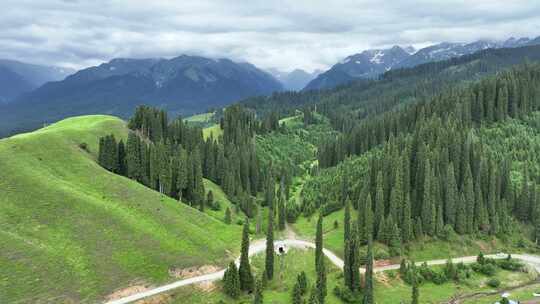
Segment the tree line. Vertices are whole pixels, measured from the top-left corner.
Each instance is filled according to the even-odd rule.
[[[538,181],[531,179],[525,166],[519,180],[511,180],[511,160],[502,159],[490,151],[476,134],[477,127],[505,120],[510,117],[520,118],[540,109],[540,66],[528,65],[485,80],[468,88],[440,95],[429,102],[418,103],[362,121],[349,132],[333,141],[326,142],[319,148],[319,164],[323,167],[333,166],[354,155],[367,155],[366,165],[362,167],[363,173],[353,178],[350,171],[343,169],[340,179],[342,185],[337,204],[340,209],[349,202],[358,209],[359,215],[357,224],[361,240],[365,243],[371,237],[396,249],[402,244],[425,235],[444,236],[453,231],[462,234],[484,233],[493,235],[509,232],[513,225],[513,217],[540,227],[538,216],[540,212]],[[318,207],[326,204],[324,199],[320,201],[304,200],[303,210],[315,210],[311,205]]]

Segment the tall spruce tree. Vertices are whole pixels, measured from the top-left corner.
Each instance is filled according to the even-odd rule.
[[[266,239],[266,247],[265,266],[265,270],[266,276],[268,280],[272,280],[273,279],[274,269],[274,251],[273,230],[273,226],[272,211],[270,208],[269,212],[267,232]]]
[[[351,254],[354,250],[351,238],[350,232],[351,228],[350,217],[350,204],[347,200],[345,207],[344,218],[344,264],[343,269],[345,284],[352,290],[352,269],[351,265],[353,261],[351,261]]]
[[[403,243],[407,243],[411,240],[413,239],[413,225],[411,211],[410,197],[408,193],[405,196],[403,207],[403,211],[402,228],[401,230],[402,236],[401,236]]]
[[[260,279],[256,281],[255,286],[253,302],[251,303],[256,304],[263,304],[263,285],[261,280]]]
[[[422,204],[422,211],[421,215],[422,221],[422,225],[424,232],[431,236],[435,235],[435,214],[433,186],[435,179],[432,168],[429,161],[426,161],[425,174],[424,188],[424,192]]]
[[[284,202],[285,198],[283,194],[280,194],[280,196],[278,200],[278,228],[281,232],[282,231],[286,228],[286,213],[285,204]]]
[[[381,224],[384,222],[385,214],[384,193],[383,188],[383,179],[382,174],[383,173],[379,172],[377,179],[376,193],[375,202],[374,225],[375,235],[378,240],[381,232]]]
[[[373,256],[373,245],[371,239],[368,239],[368,246],[366,260],[365,282],[364,295],[364,300],[363,304],[374,304],[374,292],[373,287],[374,289],[373,274],[373,263],[374,265]]]
[[[326,271],[325,267],[323,251],[323,218],[322,214],[320,214],[317,223],[315,247],[315,264],[317,277],[316,281],[317,291],[317,298],[319,304],[324,304],[327,293]]]
[[[239,272],[240,288],[245,291],[252,292],[254,285],[254,279],[252,274],[250,265],[249,260],[249,243],[250,245],[249,236],[249,221],[247,217],[246,217],[243,228],[242,238],[241,255],[240,259]]]
[[[233,298],[237,298],[240,294],[240,282],[238,274],[238,270],[234,262],[230,262],[230,263],[226,271],[225,271],[223,279],[224,283],[224,290],[226,294]]]

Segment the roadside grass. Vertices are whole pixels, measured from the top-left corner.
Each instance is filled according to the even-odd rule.
[[[94,115],[67,119],[37,131],[0,140],[0,173],[0,267],[0,298],[7,303],[48,302],[64,302],[95,303],[117,289],[127,287],[136,282],[146,284],[161,284],[172,280],[169,269],[210,264],[224,266],[231,256],[237,256],[241,228],[236,225],[229,226],[186,205],[169,198],[126,178],[106,171],[95,162],[100,137],[112,133],[118,138],[125,138],[128,131],[123,121],[112,116]]]
[[[423,261],[435,259],[445,259],[450,257],[469,256],[477,255],[479,252],[490,253],[506,252],[506,253],[529,252],[536,252],[539,250],[527,239],[526,235],[531,235],[531,226],[515,223],[515,229],[509,236],[496,237],[484,235],[462,236],[454,234],[447,239],[425,237],[421,240],[417,240],[412,242],[403,248],[403,256],[416,261]],[[343,228],[344,210],[342,209],[325,216],[323,223],[323,227],[325,246],[337,254],[338,256],[343,257]],[[316,228],[317,214],[310,217],[300,216],[295,223],[291,225],[294,231],[302,238],[308,240],[314,240]],[[388,248],[383,244],[375,243],[375,257],[378,259],[389,259]],[[400,257],[390,257],[391,260],[399,262]],[[352,219],[356,219],[356,211],[352,210]]]
[[[308,279],[308,286],[314,285],[316,280],[314,250],[310,250],[290,249],[283,259],[283,266],[281,269],[281,257],[275,256],[275,266],[274,279],[269,282],[263,294],[264,299],[264,303],[273,304],[292,303],[292,290],[297,276],[301,271],[305,271]],[[222,301],[225,303],[251,303],[252,299],[252,295],[245,294],[237,300],[233,299],[224,294],[221,288],[221,282],[218,282],[215,290],[211,292],[202,291],[200,288],[191,286],[189,287],[181,288],[174,292],[171,304],[190,303],[202,304],[203,303],[214,304]],[[326,259],[326,267],[328,271],[328,294],[326,299],[326,303],[333,304],[338,304],[342,303],[333,293],[332,291],[336,285],[341,282],[341,270],[337,268]],[[251,258],[251,263],[253,272],[256,278],[260,278],[264,269],[264,254],[259,254]],[[307,301],[309,295],[309,291],[303,298]]]
[[[498,278],[501,282],[500,290],[529,282],[537,277],[537,273],[515,272],[498,269],[496,273],[490,277],[473,272],[469,278],[461,282],[449,282],[439,285],[429,282],[420,285],[420,303],[439,303],[458,295],[481,291],[487,292],[496,290],[486,284],[491,278]],[[314,265],[314,250],[305,251],[296,249],[292,249],[286,253],[281,269],[281,261],[278,256],[275,261],[275,277],[268,285],[263,294],[265,303],[292,303],[292,290],[298,273],[305,270],[308,280],[308,286],[312,286],[315,282],[316,276]],[[375,299],[377,303],[382,304],[408,303],[410,301],[412,288],[400,278],[397,270],[375,273]],[[251,303],[252,295],[243,294],[239,299],[232,299],[223,293],[220,282],[216,282],[213,291],[205,291],[195,285],[178,289],[172,293],[173,300],[170,302],[176,304],[185,303],[205,304],[216,303]],[[334,266],[327,260],[328,276],[328,292],[326,303],[336,304],[343,303],[333,292],[335,286],[343,286],[342,271]],[[258,279],[264,268],[264,254],[260,254],[252,258],[252,270]],[[441,271],[443,266],[434,266],[430,268]],[[303,297],[307,300],[309,294]]]
[[[487,276],[472,271],[471,277],[462,282],[449,282],[439,285],[429,282],[425,282],[419,286],[420,303],[439,303],[447,301],[456,296],[476,292],[485,292],[498,290],[487,285],[488,281],[493,278],[500,280],[501,286],[497,289],[502,289],[520,285],[531,281],[538,277],[536,273],[506,271],[498,268],[494,276]],[[394,270],[376,274],[375,296],[378,304],[391,304],[404,302],[407,303],[411,300],[412,287],[404,282],[399,277],[398,271]],[[431,269],[435,269],[442,272],[442,266],[432,266]]]

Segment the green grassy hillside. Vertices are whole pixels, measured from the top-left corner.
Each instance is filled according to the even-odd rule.
[[[64,302],[94,303],[115,290],[134,283],[157,284],[172,280],[168,269],[207,264],[223,265],[228,259],[229,251],[236,255],[240,226],[226,225],[219,220],[162,195],[135,182],[102,169],[95,161],[99,137],[112,133],[118,138],[125,138],[128,131],[123,121],[111,116],[83,116],[64,120],[41,130],[0,140],[0,269],[0,301],[5,303]]]

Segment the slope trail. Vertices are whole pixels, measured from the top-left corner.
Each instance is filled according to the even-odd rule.
[[[198,283],[219,280],[224,276],[225,269],[216,272],[178,281],[149,290],[131,295],[123,298],[107,302],[105,304],[126,304],[172,290],[180,287]],[[312,242],[296,239],[284,239],[274,241],[274,248],[285,247],[303,249],[314,249],[316,245]],[[525,254],[512,254],[513,258],[520,260],[533,267],[536,271],[540,273],[540,256]],[[253,241],[249,249],[249,257],[265,251],[266,247],[266,243],[264,239]],[[343,260],[330,250],[323,248],[323,252],[330,262],[340,269],[344,266]],[[475,263],[477,256],[466,256],[451,259],[453,263]],[[390,270],[399,269],[399,264],[374,267],[374,272],[380,272]],[[500,259],[506,258],[509,254],[503,253],[486,255],[487,258]],[[447,263],[446,259],[432,260],[425,262],[429,265],[441,265]],[[365,268],[360,268],[361,273],[365,272]],[[235,262],[239,265],[239,257]],[[424,262],[416,262],[417,266]]]

